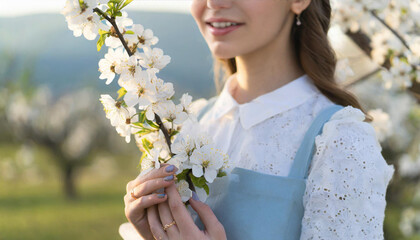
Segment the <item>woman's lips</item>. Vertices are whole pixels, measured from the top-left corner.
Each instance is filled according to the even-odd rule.
[[[243,25],[243,24],[228,26],[230,27],[221,28],[217,28],[213,27],[209,22],[208,24],[206,24],[209,28],[211,33],[216,36],[222,36],[227,34],[237,29]]]

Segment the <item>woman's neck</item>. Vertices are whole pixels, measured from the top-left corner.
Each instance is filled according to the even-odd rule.
[[[299,64],[294,53],[295,51],[292,42],[279,36],[277,39],[263,48],[245,55],[236,57],[237,74],[233,82],[232,80],[231,93],[233,98],[240,104],[248,102],[259,96],[272,91],[296,79],[305,73]]]

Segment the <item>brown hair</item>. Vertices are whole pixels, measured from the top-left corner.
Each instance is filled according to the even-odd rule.
[[[354,95],[350,92],[340,87],[336,82],[334,77],[337,61],[335,53],[329,42],[327,34],[330,26],[331,11],[330,0],[312,0],[309,6],[300,14],[301,25],[297,26],[293,24],[291,32],[291,37],[294,42],[296,55],[299,62],[305,73],[310,77],[317,88],[327,97],[335,103],[344,106],[352,106],[359,109],[364,113],[366,117],[365,121],[371,122],[373,118],[368,114],[364,110]],[[237,71],[235,58],[227,59],[214,58],[214,79],[216,87],[218,93],[220,93],[223,83],[229,75],[231,75]],[[221,69],[224,75],[222,79],[220,73]]]

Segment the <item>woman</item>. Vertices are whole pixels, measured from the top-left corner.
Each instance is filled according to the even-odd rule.
[[[212,98],[202,110],[200,123],[212,136],[217,145],[229,155],[231,163],[235,168],[230,177],[216,181],[210,187],[211,194],[205,203],[201,202],[195,193],[190,201],[191,206],[200,216],[195,222],[183,205],[172,180],[177,168],[166,165],[132,181],[127,185],[126,206],[126,216],[143,239],[266,239],[382,239],[386,188],[394,172],[394,167],[385,163],[373,127],[363,120],[370,120],[352,94],[338,87],[334,80],[336,59],[327,37],[331,12],[329,0],[192,0],[191,12],[216,61],[215,72],[217,79],[218,67],[223,66],[228,77],[219,96]],[[165,193],[155,193],[159,189],[165,187]]]

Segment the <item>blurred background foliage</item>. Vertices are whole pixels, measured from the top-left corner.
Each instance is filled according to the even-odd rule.
[[[118,226],[125,221],[123,197],[126,183],[137,176],[140,153],[134,143],[127,144],[108,123],[99,101],[100,93],[114,94],[118,85],[107,86],[99,79],[98,62],[105,52],[96,52],[96,42],[74,37],[67,27],[63,16],[56,14],[36,14],[16,17],[0,17],[0,162],[0,239],[119,239]],[[345,83],[346,87],[358,96],[366,109],[382,109],[374,114],[383,123],[378,125],[381,141],[384,156],[389,164],[394,164],[396,171],[388,189],[386,215],[384,227],[386,239],[419,239],[420,223],[420,186],[418,182],[420,174],[420,110],[417,99],[408,91],[388,91],[383,88],[380,80],[373,75],[361,81]],[[157,46],[172,58],[171,63],[159,74],[161,78],[174,84],[177,99],[186,91],[195,98],[208,98],[216,94],[212,79],[212,57],[190,14],[160,12],[137,12],[128,12],[133,21],[152,29],[159,40]],[[353,46],[350,39],[334,35],[333,43],[340,57],[357,52],[357,46]],[[360,50],[352,60],[351,64],[357,75],[354,80],[373,70]]]

